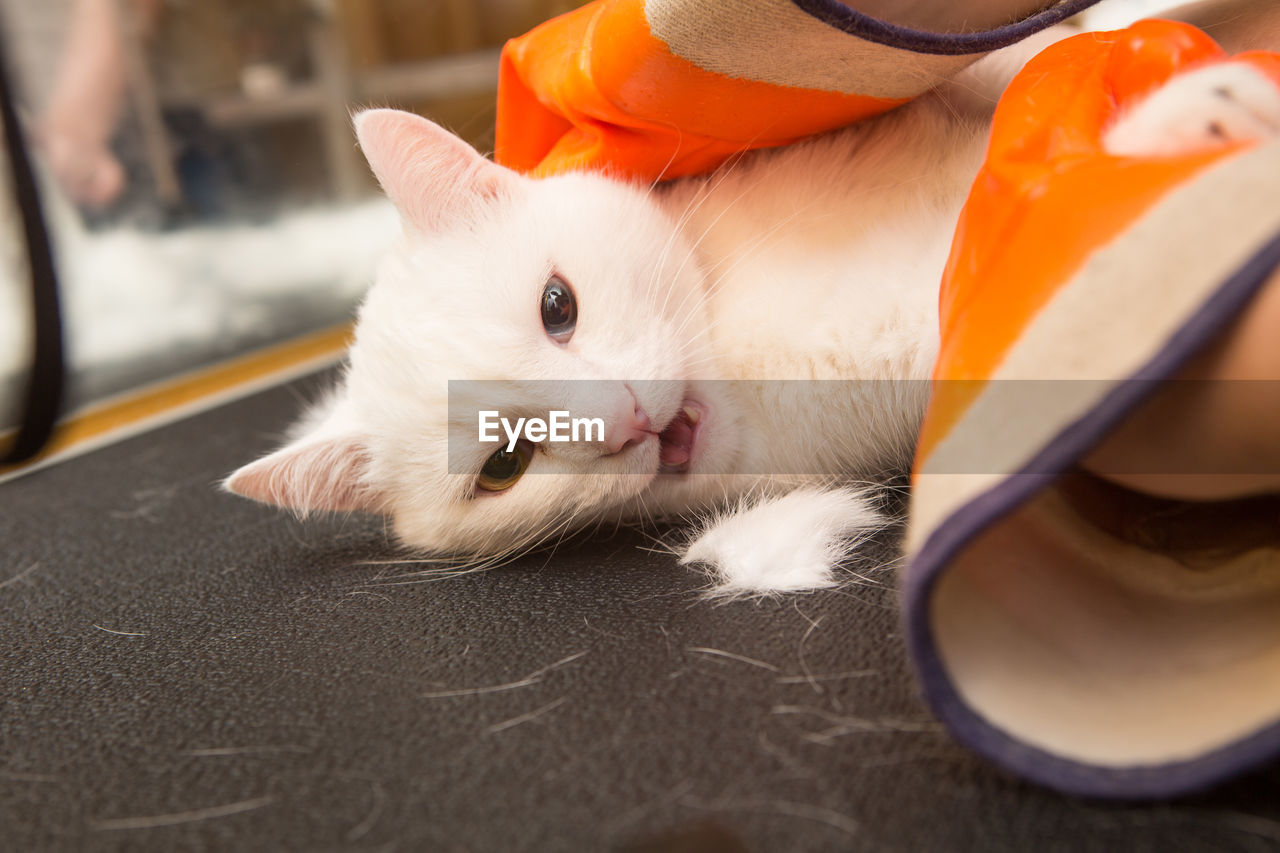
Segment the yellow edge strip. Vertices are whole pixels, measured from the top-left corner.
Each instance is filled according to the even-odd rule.
[[[36,458],[17,466],[0,466],[0,483],[120,440],[203,411],[316,370],[338,361],[351,342],[352,324],[348,323],[316,332],[164,380],[93,403],[61,420],[49,443]],[[11,430],[0,436],[0,443],[11,439],[16,431]]]

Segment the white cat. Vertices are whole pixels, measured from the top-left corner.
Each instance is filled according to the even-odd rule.
[[[700,515],[703,521],[681,556],[710,568],[721,593],[810,589],[838,582],[837,565],[859,537],[886,525],[861,483],[908,466],[926,399],[928,377],[937,346],[937,289],[957,216],[984,151],[991,97],[1021,63],[1004,55],[981,64],[958,81],[890,114],[794,147],[745,156],[709,176],[646,189],[591,173],[530,180],[494,164],[428,120],[395,110],[367,110],[354,120],[360,145],[403,220],[404,237],[384,262],[362,308],[349,366],[337,391],[305,418],[286,447],[235,472],[226,483],[230,491],[300,511],[365,511],[390,515],[399,538],[413,550],[483,561],[553,539],[565,530],[605,520]],[[1275,132],[1280,125],[1280,90],[1248,66],[1228,64],[1182,74],[1116,124],[1108,138],[1118,154],[1166,151],[1174,127],[1178,149]],[[477,440],[477,414],[486,409],[524,417],[562,410],[605,422],[604,440],[517,445],[512,452]],[[843,380],[838,386],[794,380]]]

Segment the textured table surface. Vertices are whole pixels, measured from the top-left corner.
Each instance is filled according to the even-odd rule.
[[[865,578],[838,590],[761,602],[708,603],[698,592],[705,582],[631,530],[595,537],[491,571],[437,581],[411,576],[422,564],[402,563],[378,519],[299,521],[216,491],[215,480],[273,443],[317,379],[273,390],[0,487],[0,847],[12,849],[831,851],[835,850],[1270,850],[1280,845],[1280,766],[1181,803],[1102,805],[1058,796],[1011,779],[953,744],[918,700],[899,635],[891,573],[873,568],[893,555],[893,542],[875,543],[865,556]]]

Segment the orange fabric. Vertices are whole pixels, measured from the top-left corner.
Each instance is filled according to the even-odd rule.
[[[546,23],[504,46],[500,69],[495,160],[502,164],[537,177],[573,170],[605,170],[648,181],[708,172],[741,151],[783,145],[887,110],[903,101],[786,87],[722,76],[705,70],[677,56],[649,32],[642,0],[599,0]]]
[[[1010,85],[996,110],[987,157],[961,215],[940,291],[941,350],[933,375],[937,382],[917,450],[917,469],[974,400],[1033,317],[1096,249],[1120,235],[1162,196],[1209,165],[1241,149],[1238,145],[1180,157],[1122,158],[1103,153],[1101,142],[1105,129],[1121,110],[1187,67],[1230,59],[1206,34],[1189,25],[1165,21],[1142,21],[1123,31],[1080,35],[1049,47],[1029,63]],[[1252,52],[1234,58],[1251,63],[1280,83],[1280,53]]]

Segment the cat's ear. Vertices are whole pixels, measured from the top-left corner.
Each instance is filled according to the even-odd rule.
[[[388,109],[371,109],[356,114],[353,120],[360,146],[380,183],[408,226],[429,233],[468,215],[479,205],[512,191],[520,179],[515,173],[488,160],[459,138],[423,117],[403,111]]]
[[[352,434],[304,436],[265,457],[242,467],[223,482],[224,488],[235,494],[291,510],[303,515],[313,512],[347,512],[356,511],[379,512],[378,494],[364,481],[370,459],[361,438]]]

